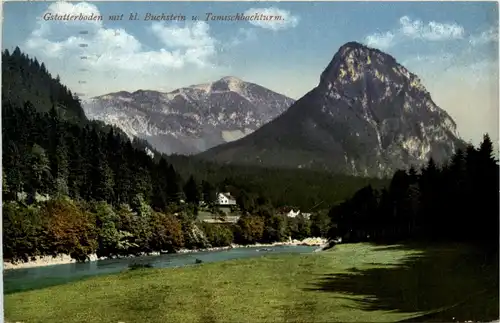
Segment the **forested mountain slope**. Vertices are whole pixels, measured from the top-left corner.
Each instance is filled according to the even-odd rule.
[[[87,119],[78,99],[67,87],[61,84],[59,76],[53,77],[47,69],[44,63],[40,63],[36,58],[31,58],[16,47],[12,54],[7,50],[2,51],[2,102],[9,102],[13,106],[22,106],[28,101],[32,103],[38,112],[47,112],[54,106],[61,117],[66,120],[70,120],[74,122],[85,123]]]

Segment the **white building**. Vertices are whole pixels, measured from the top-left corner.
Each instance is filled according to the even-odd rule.
[[[309,220],[311,215],[311,213],[302,213],[302,215],[304,218]]]
[[[311,213],[301,213],[301,211],[300,210],[294,211],[292,208],[287,214],[288,217],[293,218],[297,217],[298,215],[302,214],[302,215],[305,219],[309,219],[311,215]]]
[[[218,205],[236,205],[236,200],[232,197],[230,193],[218,193],[217,198]]]

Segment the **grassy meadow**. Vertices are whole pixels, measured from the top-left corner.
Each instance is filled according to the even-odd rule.
[[[7,320],[14,322],[127,322],[368,322],[427,321],[479,320],[484,321],[498,318],[498,261],[483,258],[480,253],[469,247],[461,245],[443,245],[424,248],[403,246],[379,246],[368,244],[345,244],[324,252],[310,254],[270,255],[264,257],[205,264],[173,269],[141,269],[113,275],[101,276],[77,282],[43,289],[6,295],[5,312]]]

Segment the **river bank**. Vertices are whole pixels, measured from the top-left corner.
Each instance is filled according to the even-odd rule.
[[[290,250],[307,249],[310,254],[278,254],[273,252],[287,247],[276,247],[268,254],[273,257],[258,257],[257,248],[244,248],[212,253],[179,255],[174,257],[157,257],[165,264],[175,262],[167,267],[155,265],[149,272],[125,270],[136,260],[121,262],[122,267],[110,272],[91,263],[80,270],[47,267],[33,270],[31,276],[22,272],[16,278],[13,270],[6,276],[10,290],[5,297],[5,315],[10,322],[52,322],[63,321],[67,323],[94,322],[98,323],[119,322],[199,322],[216,321],[239,322],[282,322],[284,316],[295,321],[320,323],[328,321],[345,322],[416,322],[420,321],[461,322],[491,322],[498,317],[498,273],[495,262],[482,257],[481,250],[463,245],[449,244],[412,246],[392,245],[380,246],[366,243],[336,245],[335,250],[317,254],[310,253],[315,247],[289,247]],[[101,275],[95,272],[92,279],[56,280],[63,275],[78,275],[92,270],[114,275]],[[372,295],[383,302],[375,304],[377,311],[366,307],[365,295]],[[234,261],[224,261],[230,253],[235,254]],[[12,286],[13,278],[17,279],[18,291]],[[203,260],[203,265],[195,266],[196,258]],[[156,262],[153,258],[140,263]],[[435,298],[436,291],[440,291],[440,298]],[[435,315],[426,319],[427,312]],[[192,267],[184,269],[182,263]],[[110,262],[109,267],[117,265]]]
[[[230,246],[206,248],[207,249],[181,249],[176,252],[178,253],[193,253],[200,252],[221,251],[236,248],[260,248],[258,247],[267,248],[277,246],[319,246],[320,248],[326,245],[327,240],[323,238],[307,238],[303,240],[290,240],[283,242],[277,242],[269,244],[260,244],[260,243],[249,245],[243,245],[231,244]],[[74,263],[77,261],[64,253],[55,257],[51,256],[38,256],[33,260],[26,262],[12,263],[5,260],[3,264],[3,270],[10,270],[28,268],[41,267],[54,265],[69,264]],[[144,256],[153,256],[160,255],[160,252],[153,252],[151,253],[145,253],[138,255],[132,255],[116,257],[110,257],[111,259],[122,258],[132,258]],[[94,254],[89,256],[89,262],[108,259],[107,257],[98,257]]]

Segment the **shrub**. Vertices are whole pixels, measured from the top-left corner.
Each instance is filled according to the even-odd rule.
[[[203,230],[210,244],[214,247],[219,247],[228,246],[232,243],[234,238],[233,231],[226,225],[217,224],[203,223]]]
[[[155,212],[153,212],[151,219],[151,226],[152,234],[150,246],[154,251],[168,250],[170,253],[184,246],[184,239],[181,222],[175,217],[171,215]]]
[[[275,242],[281,242],[286,240],[287,236],[287,224],[286,219],[284,215],[271,215],[265,219],[265,225],[263,237],[263,241],[268,243]]]
[[[95,216],[91,213],[70,200],[64,199],[57,199],[55,200],[49,200],[41,209],[42,218],[47,219],[47,231],[51,244],[51,248],[54,254],[68,254],[73,258],[79,261],[87,260],[89,255],[95,252],[98,246]]]
[[[3,246],[4,258],[14,262],[21,261],[27,262],[31,257],[48,254],[50,253],[50,247],[47,243],[47,237],[45,233],[44,226],[39,210],[34,207],[27,207],[14,202],[4,202],[2,206],[3,212]]]
[[[306,238],[311,236],[311,234],[310,221],[302,216],[303,215],[298,215],[297,217],[293,218],[288,218],[287,223],[288,221],[288,233],[292,238],[293,239],[302,240]]]
[[[237,227],[235,237],[236,242],[240,244],[253,244],[261,241],[263,237],[265,224],[263,219],[258,216],[241,216],[237,223]]]
[[[102,257],[102,256],[107,257],[115,254],[119,254],[119,245],[121,236],[117,228],[118,221],[118,217],[110,205],[103,201],[94,204],[91,210],[95,213],[96,219],[96,225],[98,232],[98,245],[97,256]]]
[[[138,254],[142,251],[150,251],[149,243],[152,238],[152,234],[150,224],[151,217],[147,215],[143,217],[134,212],[131,207],[122,203],[116,212],[119,218],[119,223],[118,227],[119,231],[122,231],[123,247],[126,247],[126,253],[133,254]]]

